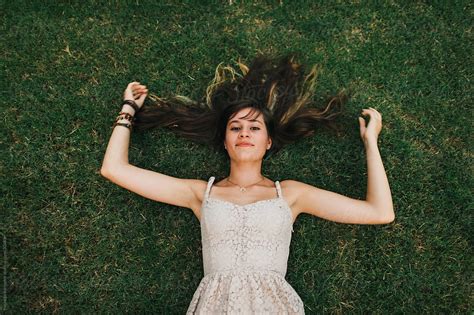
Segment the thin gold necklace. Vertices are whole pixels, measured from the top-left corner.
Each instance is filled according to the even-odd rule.
[[[228,177],[227,180],[227,181],[239,187],[241,192],[243,193],[246,192],[247,188],[248,188],[257,184],[261,182],[266,178],[264,176],[261,180],[255,183],[244,187],[232,182]]]

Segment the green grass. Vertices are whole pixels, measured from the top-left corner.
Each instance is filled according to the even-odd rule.
[[[201,97],[218,63],[252,59],[259,52],[273,53],[298,52],[302,62],[322,66],[316,99],[346,87],[355,92],[341,121],[345,132],[338,135],[321,129],[317,134],[288,147],[264,164],[264,174],[275,180],[294,179],[355,198],[365,199],[367,179],[365,152],[359,135],[357,118],[362,108],[374,107],[383,114],[383,128],[378,143],[391,188],[397,218],[393,224],[380,226],[341,225],[303,214],[295,222],[287,279],[304,301],[307,313],[472,313],[473,247],[472,97],[473,5],[468,1],[386,1],[382,4],[353,1],[289,2],[260,4],[227,2],[199,4],[189,1],[161,4],[138,0],[132,2],[96,1],[81,5],[74,1],[16,1],[2,4],[2,71],[1,230],[6,240],[6,305],[0,305],[6,313],[33,312],[89,313],[116,312],[184,313],[203,274],[199,223],[190,210],[157,203],[125,190],[101,177],[99,172],[114,119],[120,108],[122,93],[128,82],[139,80],[160,96],[176,93]],[[164,130],[132,134],[129,161],[134,165],[173,176],[204,179],[227,174],[227,161],[209,148],[187,142]]]

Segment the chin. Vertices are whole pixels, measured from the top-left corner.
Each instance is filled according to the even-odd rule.
[[[238,153],[232,156],[234,160],[243,161],[255,161],[262,160],[264,156],[265,155],[257,155],[254,153]],[[232,157],[231,158],[232,160]]]

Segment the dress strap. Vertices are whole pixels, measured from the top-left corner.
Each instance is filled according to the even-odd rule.
[[[210,190],[213,183],[215,179],[215,177],[213,176],[209,178],[205,194],[205,198],[206,200],[209,196]]]
[[[282,198],[281,186],[280,185],[279,181],[275,181],[275,184],[277,191],[278,198]]]

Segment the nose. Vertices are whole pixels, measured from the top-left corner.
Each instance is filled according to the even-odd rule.
[[[249,137],[249,135],[248,131],[244,128],[242,128],[240,133],[239,136],[240,138]]]

